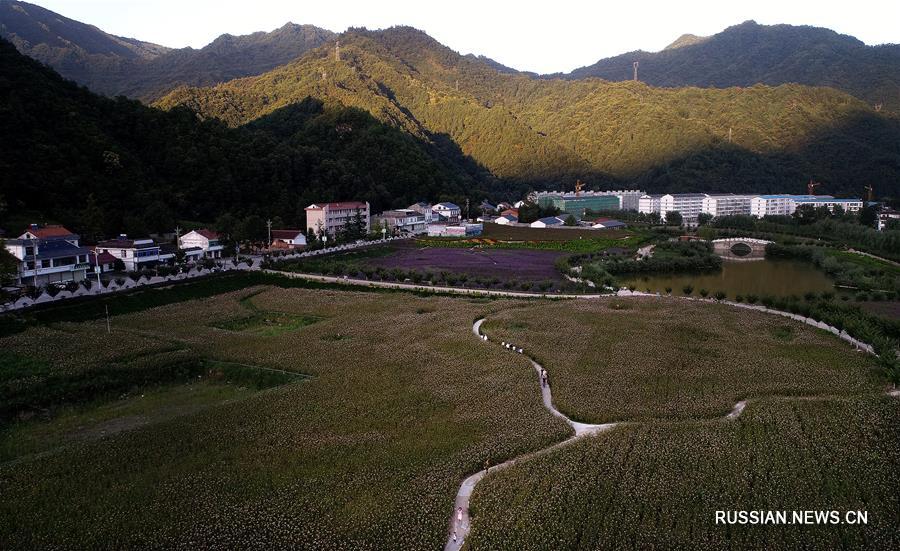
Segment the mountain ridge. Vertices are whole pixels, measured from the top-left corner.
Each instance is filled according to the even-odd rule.
[[[95,27],[70,19],[38,6],[14,0],[0,0],[0,36],[12,42],[19,51],[53,67],[65,77],[87,86],[96,92],[112,97],[120,95],[151,101],[181,85],[204,86],[265,72],[290,61],[308,50],[334,38],[333,32],[310,25],[286,24],[272,31],[237,36],[224,33],[202,48],[170,48],[133,39],[114,36]]]
[[[632,79],[632,62],[639,62],[638,79],[655,86],[670,87],[696,86],[707,87],[751,86],[758,83],[772,85],[791,83],[832,87],[848,92],[873,106],[880,105],[887,111],[900,112],[900,45],[892,44],[869,46],[854,37],[819,27],[786,25],[761,25],[751,20],[730,27],[712,36],[683,40],[684,36],[660,52],[635,51],[604,59],[564,74],[545,75],[546,78],[564,78],[572,80],[591,78],[619,81]]]
[[[793,84],[715,89],[651,87],[642,82],[610,82],[594,79],[534,79],[520,73],[502,73],[482,58],[460,55],[421,31],[406,26],[380,30],[352,29],[340,37],[340,60],[335,59],[333,45],[324,45],[273,71],[207,88],[180,88],[158,101],[164,109],[184,105],[206,118],[218,118],[236,127],[307,96],[318,97],[328,104],[354,106],[420,137],[430,133],[449,135],[464,152],[502,178],[529,182],[535,185],[581,178],[600,186],[637,180],[647,182],[649,188],[661,187],[645,176],[694,155],[735,156],[767,165],[766,171],[792,181],[761,183],[759,191],[798,191],[809,178],[832,180],[835,187],[847,190],[861,189],[869,175],[864,169],[857,174],[828,162],[821,170],[808,161],[829,157],[811,153],[820,136],[828,136],[829,155],[846,160],[847,156],[833,150],[839,137],[847,142],[846,149],[861,152],[862,160],[877,155],[898,164],[896,146],[881,141],[898,135],[897,121],[880,116],[865,103],[839,90]],[[748,189],[751,175],[737,175],[734,187]],[[720,191],[722,184],[697,178],[694,188],[713,183]],[[842,127],[853,131],[852,141],[838,130]],[[672,184],[685,188],[682,176]],[[889,175],[900,169],[892,164]]]

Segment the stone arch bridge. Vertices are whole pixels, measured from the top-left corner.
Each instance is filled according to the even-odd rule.
[[[765,247],[773,241],[751,238],[734,237],[730,238],[717,239],[712,241],[713,249],[716,254],[725,258],[738,259],[756,259],[763,258],[765,254]]]

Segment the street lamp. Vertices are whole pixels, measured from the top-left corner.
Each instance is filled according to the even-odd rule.
[[[99,263],[99,253],[97,253],[96,249],[92,249],[90,252],[95,255],[95,265],[94,270],[97,277],[98,284],[98,288],[97,293],[99,294],[102,289],[101,276],[100,278],[101,271],[101,267]]]

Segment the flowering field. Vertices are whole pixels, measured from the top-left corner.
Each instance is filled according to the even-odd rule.
[[[624,426],[488,476],[476,489],[472,500],[473,530],[466,542],[471,550],[574,549],[893,549],[900,547],[900,493],[896,492],[900,481],[900,408],[895,397],[847,397],[821,400],[765,400],[751,402],[741,417],[733,421],[649,423]],[[846,511],[867,511],[868,525],[715,525],[716,510],[779,511],[837,510],[842,521]]]
[[[456,489],[465,476],[495,462],[559,441],[570,434],[564,424],[544,413],[526,360],[485,345],[471,336],[472,319],[513,303],[372,293],[264,287],[174,304],[112,317],[112,335],[105,334],[105,320],[34,327],[0,340],[4,354],[15,355],[17,370],[44,369],[38,380],[59,371],[89,377],[114,361],[126,366],[171,354],[308,374],[313,377],[252,393],[184,415],[89,441],[77,442],[43,455],[0,465],[0,549],[123,547],[201,548],[294,547],[313,549],[432,549],[442,546]],[[316,319],[316,323],[264,332],[215,327],[216,323],[248,316],[249,310],[242,298],[249,297],[255,316],[264,311],[293,319]]]
[[[726,414],[739,400],[761,396],[868,393],[880,387],[869,357],[854,352],[846,343],[815,329],[756,312],[726,306],[663,298],[611,299],[545,304],[501,312],[487,319],[483,329],[495,339],[523,343],[553,375],[554,395],[558,409],[578,420],[597,423],[622,420],[714,418]]]

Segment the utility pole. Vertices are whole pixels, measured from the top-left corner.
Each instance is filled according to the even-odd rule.
[[[179,239],[181,231],[181,228],[178,226],[176,226],[175,231],[175,242],[176,250],[181,248],[180,247],[180,243]]]
[[[340,61],[340,44],[339,40],[337,40],[335,46],[334,54],[335,56],[335,61]]]
[[[470,203],[469,198],[466,198],[466,213],[465,218],[467,222],[469,219],[469,207]]]
[[[272,240],[271,237],[272,223],[271,219],[268,219],[266,223],[267,224],[268,234],[267,249],[271,247]]]
[[[639,62],[634,60],[633,65],[633,79],[634,81],[638,81],[638,72]]]
[[[729,127],[728,135],[728,139],[729,143],[732,143],[732,129],[733,128]]]
[[[108,305],[105,305],[106,322],[108,335],[111,332],[110,327],[110,322],[108,309]]]

